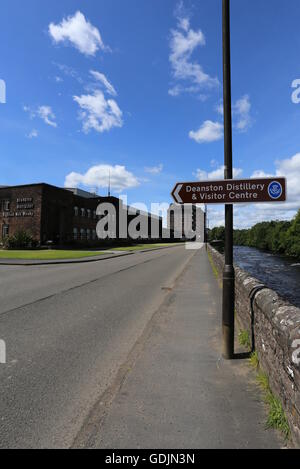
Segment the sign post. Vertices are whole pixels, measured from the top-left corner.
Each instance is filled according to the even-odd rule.
[[[235,273],[233,263],[233,205],[225,205],[225,265],[223,275],[223,354],[225,359],[232,359],[234,356],[234,319],[235,297]],[[225,180],[233,179],[232,149],[232,120],[231,97],[231,61],[230,38],[230,0],[223,0],[223,91],[224,113],[224,150]]]
[[[274,203],[281,203],[286,201],[287,191],[287,186],[286,179],[282,177],[248,179],[232,180],[231,158],[226,158],[227,150],[231,156],[230,145],[227,141],[228,146],[225,150],[225,158],[228,163],[229,170],[226,170],[225,176],[225,180],[213,181],[206,181],[186,183],[177,183],[171,194],[174,200],[178,204],[205,204],[206,206],[212,204],[225,204],[226,225],[225,242],[225,264],[223,276],[223,354],[224,358],[229,360],[234,358],[234,320],[235,298],[235,275],[233,263],[233,204]]]
[[[241,179],[237,180],[230,179],[214,181],[210,180],[206,181],[186,183],[177,183],[172,193],[172,197],[177,204],[203,204],[207,205],[214,204],[223,204],[231,206],[234,204],[263,203],[286,202],[286,179],[282,177],[274,178]]]
[[[222,0],[223,44],[223,90],[224,112],[224,164],[225,168],[224,181],[208,181],[192,183],[177,183],[172,193],[172,197],[177,204],[225,204],[225,265],[223,275],[223,309],[222,314],[223,336],[223,357],[229,360],[234,358],[234,329],[235,323],[234,319],[235,303],[235,272],[233,262],[233,204],[280,202],[286,202],[286,178],[274,178],[233,180],[232,133],[231,75],[230,24],[230,0]]]

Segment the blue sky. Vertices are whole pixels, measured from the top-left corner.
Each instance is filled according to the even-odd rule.
[[[129,202],[171,202],[170,192],[177,181],[222,177],[223,153],[222,116],[222,92],[221,0],[178,1],[168,0],[65,0],[40,4],[40,0],[4,0],[1,7],[0,55],[1,59],[0,78],[6,82],[6,104],[0,104],[0,185],[11,185],[44,182],[60,186],[74,185],[106,195],[109,169],[115,195],[126,194]],[[235,226],[249,226],[260,220],[275,218],[292,218],[300,204],[300,105],[297,92],[300,82],[292,89],[292,83],[300,77],[300,36],[299,32],[300,4],[298,0],[273,0],[272,4],[256,0],[232,0],[232,73],[234,166],[241,177],[250,177],[256,174],[285,175],[289,184],[289,199],[287,204],[270,208],[263,205],[236,208]],[[223,224],[223,206],[210,209],[211,224]]]

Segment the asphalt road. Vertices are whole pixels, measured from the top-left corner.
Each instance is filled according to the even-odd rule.
[[[0,448],[70,448],[87,420],[91,410],[115,380],[122,364],[127,362],[129,355],[155,312],[166,296],[170,287],[194,254],[183,247],[174,248],[134,255],[89,264],[29,267],[0,266],[0,339],[5,340],[7,348],[7,364],[0,366]]]

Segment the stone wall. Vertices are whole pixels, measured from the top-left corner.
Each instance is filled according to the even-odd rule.
[[[255,348],[258,354],[262,369],[268,374],[272,391],[280,398],[289,421],[293,440],[296,445],[300,447],[300,309],[293,306],[283,300],[273,291],[267,288],[263,288],[255,294],[253,301],[253,317],[251,311],[251,304],[250,297],[255,288],[262,287],[262,283],[236,266],[236,313],[240,324],[243,329],[248,330],[251,337],[253,331],[255,343]],[[224,257],[209,245],[208,249],[219,275],[223,275]]]

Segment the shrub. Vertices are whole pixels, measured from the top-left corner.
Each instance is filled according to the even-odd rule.
[[[37,243],[30,234],[25,231],[21,230],[20,230],[13,235],[5,239],[4,243],[4,247],[7,249],[28,249],[37,247]]]

